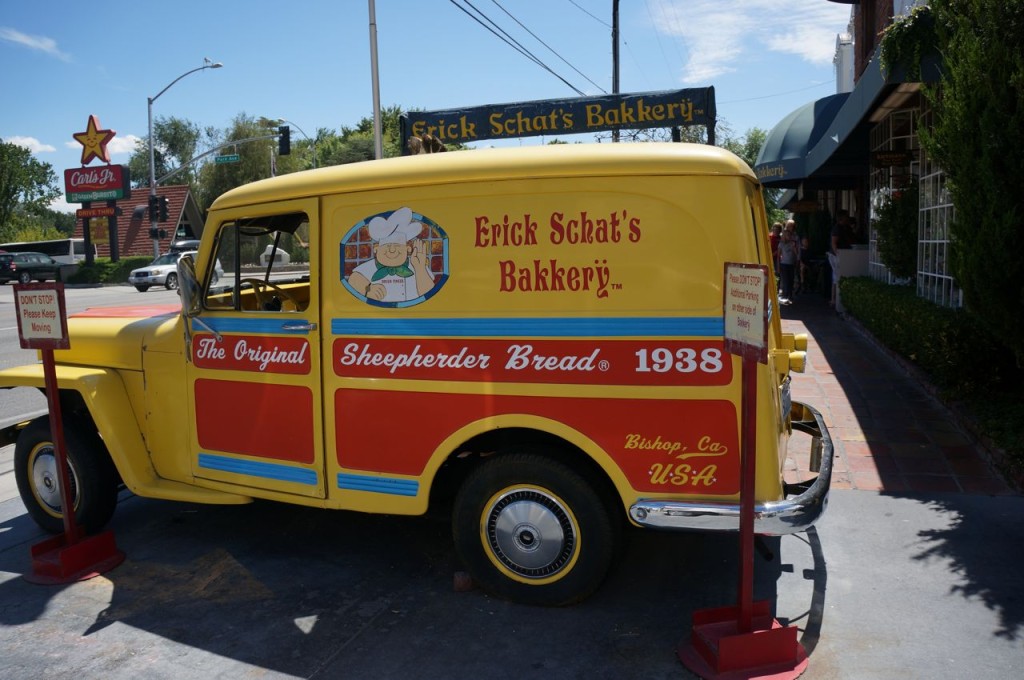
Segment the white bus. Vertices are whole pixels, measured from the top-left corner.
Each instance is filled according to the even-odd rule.
[[[37,252],[46,254],[63,264],[74,264],[86,260],[86,250],[84,238],[67,238],[62,239],[27,242],[20,242],[0,244],[0,252]],[[95,245],[93,245],[93,256],[96,257]]]

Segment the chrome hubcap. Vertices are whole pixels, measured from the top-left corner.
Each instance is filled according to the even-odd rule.
[[[41,450],[34,458],[31,473],[33,487],[40,502],[47,506],[54,514],[59,514],[62,509],[62,501],[60,487],[60,480],[54,451],[51,447]],[[68,473],[73,500],[76,492],[76,481],[72,469]]]
[[[556,499],[539,491],[523,489],[501,495],[492,507],[487,518],[487,534],[491,549],[504,566],[522,576],[541,578],[557,573],[570,561],[578,539],[569,514]]]

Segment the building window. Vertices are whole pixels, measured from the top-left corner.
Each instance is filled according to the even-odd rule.
[[[869,234],[869,274],[872,278],[889,283],[898,283],[881,260],[879,255],[876,231],[874,225],[879,207],[893,194],[917,181],[920,171],[920,147],[916,132],[919,108],[895,110],[876,124],[870,134],[872,160],[870,172],[869,219],[871,226]]]
[[[954,216],[952,198],[946,186],[946,177],[944,171],[922,151],[920,186],[920,200],[921,210],[919,228],[917,291],[918,295],[937,304],[949,307],[960,307],[964,304],[962,291],[956,283],[949,265],[949,255],[951,238],[950,229]],[[925,111],[920,123],[929,127],[932,117],[931,111]]]

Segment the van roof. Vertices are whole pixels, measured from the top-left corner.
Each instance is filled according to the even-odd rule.
[[[230,190],[214,201],[211,209],[233,208],[256,203],[362,190],[420,186],[467,181],[573,176],[674,175],[707,175],[740,176],[757,183],[757,178],[745,162],[727,150],[709,145],[681,143],[643,143],[597,144],[589,143],[460,151],[395,158],[341,165],[295,173],[258,181]]]

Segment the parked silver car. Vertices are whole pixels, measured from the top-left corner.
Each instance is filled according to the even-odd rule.
[[[148,266],[132,271],[129,276],[129,283],[139,291],[144,292],[154,285],[161,285],[170,290],[174,290],[178,288],[177,263],[182,255],[187,254],[196,257],[198,252],[193,251],[189,252],[172,252],[166,253],[153,260]],[[218,260],[215,264],[211,285],[215,285],[224,274],[223,268]]]

